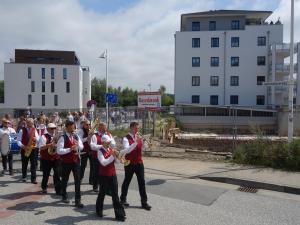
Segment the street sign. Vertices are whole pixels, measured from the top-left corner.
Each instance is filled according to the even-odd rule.
[[[159,92],[139,92],[138,95],[138,108],[140,109],[155,110],[159,110],[161,107],[161,93]]]
[[[106,102],[114,104],[118,102],[117,101],[118,99],[116,94],[111,93],[107,93],[106,96]]]

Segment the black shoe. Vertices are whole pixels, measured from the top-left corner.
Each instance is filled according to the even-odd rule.
[[[36,180],[32,180],[31,183],[36,184],[37,184],[37,181]]]
[[[80,200],[76,201],[75,202],[75,207],[79,208],[83,208],[84,206],[81,202]]]
[[[129,205],[129,204],[126,200],[124,201],[120,201],[121,205],[125,206],[123,207],[128,207]]]
[[[102,218],[103,217],[103,213],[101,212],[96,212],[97,216]]]
[[[152,207],[147,203],[143,203],[142,206],[142,208],[149,211],[149,209],[150,211]]]
[[[10,170],[9,175],[13,176],[15,174],[13,173],[15,172],[11,171]]]
[[[115,220],[124,222],[126,218],[127,217],[120,216],[115,218],[117,219]]]
[[[69,204],[70,201],[68,200],[70,199],[64,198],[62,200],[63,203]]]
[[[26,178],[22,178],[22,182],[26,182],[28,180]]]
[[[97,192],[99,192],[97,187],[93,187],[93,192],[99,193]]]
[[[47,194],[47,189],[42,189],[42,193],[45,194]]]
[[[62,196],[60,195],[62,195],[62,192],[60,191],[56,191],[56,195]]]

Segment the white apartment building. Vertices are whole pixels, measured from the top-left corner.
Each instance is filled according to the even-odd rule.
[[[88,67],[81,66],[78,57],[74,51],[59,51],[37,50],[15,49],[15,60],[8,63],[4,63],[4,107],[22,109],[30,108],[35,109],[81,109],[86,107],[87,101],[91,99],[91,75]]]
[[[265,20],[273,13],[269,11],[220,10],[186,14],[181,15],[181,28],[175,35],[175,104],[188,104],[217,105],[221,106],[228,105],[235,105],[239,107],[272,108],[288,104],[288,86],[270,86],[263,84],[267,82],[283,81],[288,79],[289,71],[289,66],[285,63],[289,57],[289,52],[290,44],[283,44],[283,26],[280,21],[268,23]],[[295,77],[297,81],[298,90],[300,90],[300,80],[297,71],[300,71],[300,46],[299,43],[294,46],[294,53],[297,54],[295,66]],[[300,105],[300,91],[297,92],[297,104]]]

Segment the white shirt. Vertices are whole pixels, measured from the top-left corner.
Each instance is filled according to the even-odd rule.
[[[46,140],[45,134],[47,134],[47,133],[52,137],[54,136],[52,135],[46,131],[40,138],[39,140],[38,147],[40,148],[46,145],[46,144],[47,138]]]
[[[3,134],[7,133],[9,135],[13,133],[17,133],[16,132],[13,128],[9,127],[7,128],[3,127],[1,128],[0,129],[0,138],[2,138]]]
[[[97,139],[96,134],[94,134],[91,139],[91,141],[90,145],[92,150],[97,151],[102,147],[102,145],[98,145],[97,143]],[[116,143],[113,137],[111,136],[113,135],[109,135],[112,139],[112,140],[110,144],[113,149],[116,145]],[[98,132],[98,135],[102,135],[105,133],[100,133],[98,130],[97,134]]]
[[[71,152],[71,149],[69,148],[64,148],[64,135],[62,135],[59,139],[57,143],[57,154],[62,155],[63,155],[67,154]],[[81,140],[78,136],[77,134],[74,135],[78,137],[78,148],[80,152],[83,148],[83,145]],[[69,139],[70,139],[71,134],[70,133],[66,133]]]
[[[115,159],[116,158],[112,155],[106,159],[104,157],[102,151],[99,150],[97,153],[97,156],[98,160],[103,167],[104,165],[104,167],[108,165],[114,161]],[[108,151],[108,149],[107,149],[102,146],[102,149],[106,151]]]
[[[21,141],[22,141],[23,129],[20,129],[20,130],[17,137],[17,142],[18,146],[22,148],[23,146],[24,148],[24,146]],[[36,129],[35,130],[35,134],[36,142],[37,144],[39,140],[39,136]],[[28,129],[27,127],[26,129]]]
[[[131,133],[128,134],[132,137],[132,138],[134,141],[134,143],[130,145],[129,142],[128,138],[126,137],[123,138],[123,142],[122,142],[124,150],[121,150],[120,153],[120,157],[124,157],[122,156],[128,154],[131,152],[136,148],[137,144],[136,140],[135,139],[133,134]]]
[[[39,136],[43,136],[41,134],[42,132],[40,131],[45,130],[44,134],[45,132],[46,134],[46,128],[47,128],[45,124],[39,124],[36,129],[37,129]]]
[[[84,144],[85,141],[86,143],[88,138],[87,137],[83,138],[84,134],[84,132],[82,128],[80,129],[79,129],[77,133],[79,137]]]

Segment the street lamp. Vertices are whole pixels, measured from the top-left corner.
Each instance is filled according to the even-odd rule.
[[[105,97],[106,105],[106,122],[108,127],[109,127],[109,123],[108,110],[108,102],[106,98],[106,97],[108,93],[108,65],[107,61],[108,63],[108,59],[107,48],[100,56],[99,58],[105,59],[106,61],[106,93]]]

